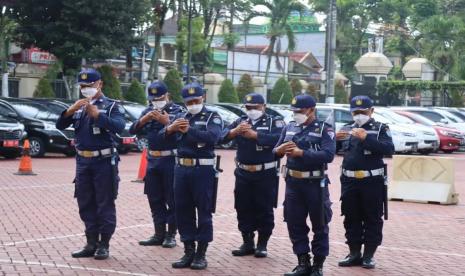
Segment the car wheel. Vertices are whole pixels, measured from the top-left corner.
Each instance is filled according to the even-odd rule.
[[[432,150],[420,150],[417,152],[423,155],[428,155],[432,153],[434,151]]]
[[[43,157],[45,154],[45,145],[42,139],[38,137],[31,137],[30,139],[29,137],[30,147],[30,156],[33,157]]]
[[[449,154],[453,153],[455,151],[451,150],[443,150],[444,153]]]

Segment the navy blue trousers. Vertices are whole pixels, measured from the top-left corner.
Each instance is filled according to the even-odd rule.
[[[174,157],[165,157],[154,159],[149,159],[144,180],[145,184],[144,188],[144,192],[147,196],[151,211],[154,224],[175,224],[174,184],[174,172],[175,158]]]
[[[314,256],[328,256],[329,252],[329,229],[328,224],[332,218],[331,202],[329,196],[329,191],[327,185],[324,191],[324,196],[325,200],[324,205],[325,224],[321,223],[321,208],[320,197],[321,195],[320,180],[298,179],[286,176],[286,189],[284,207],[284,217],[287,224],[290,239],[293,245],[293,252],[298,255],[310,252],[309,240],[308,236],[310,229],[307,223],[307,217],[310,216],[311,228],[313,234],[313,238],[311,244],[311,249]]]
[[[213,166],[197,166],[191,167],[176,165],[175,168],[174,192],[176,209],[176,221],[182,242],[197,241],[204,242],[211,242],[213,238],[212,207],[213,199],[213,192],[215,173]]]
[[[345,176],[341,176],[341,210],[344,217],[344,225],[346,232],[345,236],[348,244],[367,244],[375,246],[380,245],[382,241],[383,215],[384,178],[380,176],[361,179],[349,178]]]
[[[85,231],[88,233],[113,234],[116,226],[116,213],[115,202],[119,179],[118,175],[114,175],[110,157],[104,158],[85,158],[77,155],[75,187],[75,195],[78,204],[80,217],[85,225]]]
[[[236,167],[235,174],[236,178],[234,194],[235,198],[235,208],[237,213],[238,225],[239,230],[242,232],[248,233],[256,231],[261,235],[267,236],[271,235],[274,227],[274,216],[273,207],[277,191],[276,190],[277,185],[276,184],[279,180],[275,169],[271,169],[259,172],[249,172]]]

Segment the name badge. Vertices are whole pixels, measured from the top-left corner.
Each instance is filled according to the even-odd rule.
[[[95,127],[94,125],[93,129],[93,133],[94,135],[101,134],[101,131],[99,127]]]
[[[263,151],[263,147],[258,145],[256,145],[256,151]]]
[[[205,147],[206,143],[198,143],[197,146],[199,148]]]

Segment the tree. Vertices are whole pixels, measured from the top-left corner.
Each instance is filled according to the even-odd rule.
[[[293,98],[291,88],[288,82],[285,78],[281,77],[275,84],[271,92],[270,99],[270,103],[273,104],[290,104]]]
[[[183,86],[181,77],[179,73],[176,69],[172,69],[167,72],[167,73],[164,79],[165,84],[167,85],[168,91],[172,100],[173,101],[179,103],[183,101],[181,94],[181,91]]]
[[[314,97],[317,102],[319,100],[318,85],[313,83],[309,83],[307,87],[306,93]]]
[[[297,0],[254,0],[253,4],[266,7],[269,10],[260,14],[269,18],[270,20],[269,27],[266,35],[270,40],[267,51],[267,64],[264,83],[267,83],[273,54],[274,54],[276,58],[277,68],[281,70],[282,66],[279,61],[280,49],[280,41],[281,37],[286,36],[288,41],[288,47],[287,51],[291,52],[295,49],[296,43],[295,37],[290,25],[289,25],[287,21],[292,11],[297,11],[301,13],[307,8],[299,1]]]
[[[76,81],[75,76],[81,65],[83,59],[102,59],[112,57],[118,54],[134,41],[134,34],[133,29],[140,23],[139,19],[147,9],[147,1],[105,0],[96,1],[90,0],[23,0],[14,2],[12,7],[15,12],[16,20],[18,24],[17,33],[17,38],[24,48],[34,46],[54,54],[63,64],[64,75],[71,85]]]
[[[134,79],[128,89],[123,95],[125,100],[139,103],[146,106],[147,102],[145,92],[143,87],[138,80]]]
[[[252,77],[248,74],[243,74],[240,79],[238,83],[237,90],[238,97],[241,102],[245,97],[247,94],[252,93],[254,92],[253,81]]]
[[[107,65],[104,65],[100,67],[99,66],[98,70],[101,74],[103,83],[103,92],[107,97],[115,99],[122,99],[122,92],[120,84],[120,81],[116,77],[111,66]]]
[[[222,83],[219,91],[218,98],[219,102],[232,103],[239,103],[239,101],[237,93],[231,80],[227,79],[225,79]]]
[[[205,48],[205,41],[202,34],[203,26],[203,19],[199,17],[192,19],[192,56],[199,54],[203,52]],[[188,42],[187,19],[183,18],[181,23],[183,27],[180,32],[177,33],[176,38],[176,49],[184,54],[182,59],[184,63],[187,63],[187,55],[186,55],[188,47]]]
[[[335,87],[335,103],[344,104],[345,104],[349,103],[348,96],[348,95],[344,87],[341,83],[337,83]]]
[[[40,79],[38,84],[33,94],[33,97],[38,98],[52,98],[56,97],[52,86],[49,80],[45,77],[44,77]]]
[[[303,89],[302,85],[300,81],[301,80],[296,79],[292,79],[290,83],[291,89],[294,96],[301,94]]]

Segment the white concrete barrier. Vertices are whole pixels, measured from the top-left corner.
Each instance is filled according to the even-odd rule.
[[[393,158],[393,173],[389,185],[388,196],[390,200],[406,201],[424,203],[447,204],[457,204],[459,200],[459,196],[455,189],[455,162],[454,158],[446,157],[418,156],[396,155]]]

